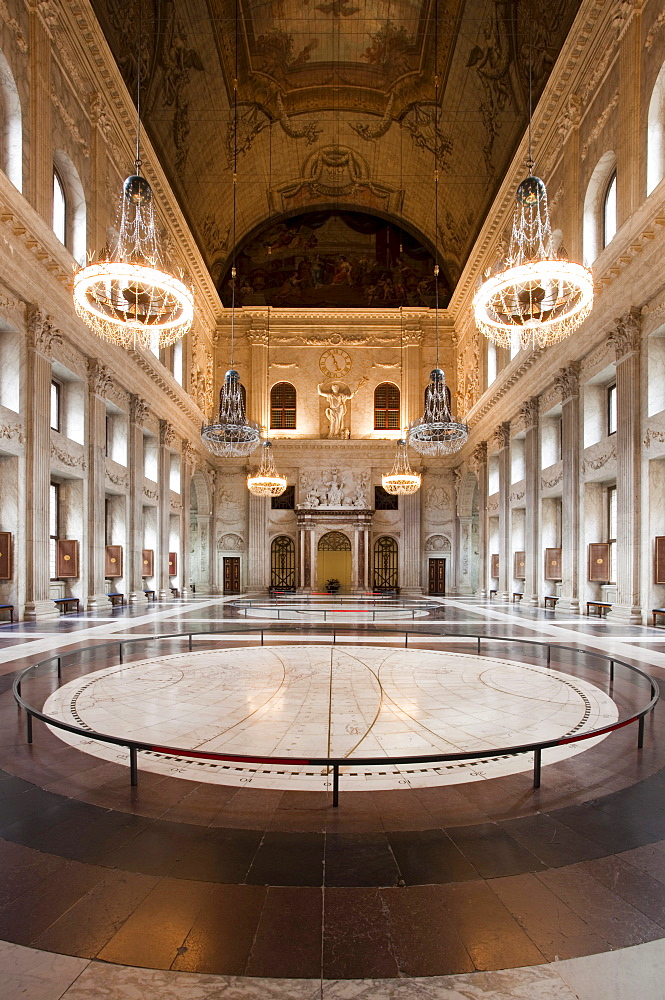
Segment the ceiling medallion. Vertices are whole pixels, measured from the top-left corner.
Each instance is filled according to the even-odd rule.
[[[385,491],[393,495],[411,495],[417,492],[421,485],[421,476],[410,468],[407,446],[405,439],[400,439],[397,443],[397,449],[393,468],[389,475],[382,475],[382,485]]]
[[[285,492],[287,485],[287,480],[278,474],[275,465],[271,442],[267,439],[263,445],[263,451],[260,466],[256,474],[247,476],[247,488],[253,495],[261,497],[277,497]]]
[[[96,261],[92,260],[75,273],[73,293],[76,312],[98,337],[125,348],[155,349],[171,345],[186,334],[191,326],[194,313],[193,294],[181,275],[176,275],[170,266],[155,221],[152,190],[147,180],[140,175],[140,160],[136,159],[136,173],[125,179],[118,214],[118,235],[112,246],[106,245]]]
[[[553,247],[545,183],[539,178],[530,174],[518,187],[510,245],[506,259],[494,273],[490,273],[475,295],[473,305],[476,324],[484,335],[501,347],[511,349],[519,338],[520,347],[544,348],[565,339],[586,319],[592,309],[594,293],[592,271],[582,265],[557,256]]]

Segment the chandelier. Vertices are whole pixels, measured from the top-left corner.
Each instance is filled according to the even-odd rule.
[[[406,439],[400,439],[397,443],[397,449],[392,471],[387,475],[382,475],[382,486],[385,491],[393,495],[411,495],[417,492],[421,485],[421,475],[412,471],[409,463]]]
[[[170,345],[185,335],[191,327],[194,313],[193,295],[180,274],[176,275],[168,260],[155,220],[152,190],[147,180],[140,175],[141,162],[137,157],[136,172],[124,181],[116,225],[118,234],[112,245],[107,245],[98,256],[74,274],[73,296],[76,312],[98,337],[125,348],[153,349]]]
[[[425,404],[423,416],[410,424],[408,434],[408,442],[418,453],[435,457],[454,453],[462,447],[468,438],[468,425],[452,420],[449,401],[449,391],[446,386],[444,370],[436,366],[430,373],[430,380],[425,392]]]
[[[247,488],[253,495],[261,497],[277,497],[285,492],[287,485],[287,480],[279,475],[276,469],[271,441],[266,440],[263,445],[263,451],[259,468],[256,474],[247,476]]]
[[[510,348],[519,340],[520,347],[544,348],[563,340],[578,328],[591,311],[594,293],[592,270],[556,254],[553,247],[545,183],[531,173],[518,187],[510,244],[507,256],[494,273],[490,273],[475,295],[473,305],[476,323],[481,333],[501,347]]]
[[[202,427],[201,436],[206,447],[214,454],[221,457],[245,457],[255,450],[260,440],[259,426],[246,420],[239,373],[233,367],[226,372],[223,385],[220,390],[218,420]]]

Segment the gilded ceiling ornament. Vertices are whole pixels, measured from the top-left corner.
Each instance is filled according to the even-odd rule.
[[[298,139],[304,138],[307,145],[311,145],[317,141],[319,136],[323,130],[315,121],[307,121],[301,125],[294,125],[293,120],[288,115],[283,104],[281,93],[277,91],[276,100],[278,112],[278,119],[283,130],[290,138]]]
[[[401,201],[401,193],[390,186],[372,181],[368,162],[358,153],[346,146],[328,145],[310,154],[302,164],[300,180],[293,184],[288,184],[278,190],[284,200],[291,200],[302,192],[312,197],[332,198],[360,194],[367,192],[385,201],[391,201],[396,194]]]

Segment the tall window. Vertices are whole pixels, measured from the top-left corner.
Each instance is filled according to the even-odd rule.
[[[610,565],[609,572],[610,582],[616,583],[616,552],[617,530],[617,491],[616,486],[610,486],[607,492],[607,508],[608,538],[610,553]]]
[[[617,406],[616,383],[607,387],[607,431],[608,435],[614,434],[617,429]]]
[[[60,489],[59,485],[55,483],[50,483],[49,511],[49,553],[50,577],[52,580],[57,579],[56,550],[60,526],[60,498],[59,493]]]
[[[66,245],[66,203],[65,190],[62,182],[56,170],[53,170],[53,218],[52,227],[55,234],[62,244]]]
[[[270,399],[271,412],[270,417],[270,427],[276,429],[296,429],[296,391],[294,386],[286,382],[275,383],[271,390]]]
[[[616,234],[617,228],[617,176],[615,171],[610,179],[605,192],[603,203],[603,209],[602,222],[603,226],[602,239],[602,246],[605,247],[609,244]]]
[[[61,386],[59,382],[52,380],[51,385],[50,412],[50,428],[60,432],[61,426]]]
[[[394,430],[400,428],[400,393],[399,388],[391,383],[386,382],[377,386],[374,393],[374,429],[385,430]]]

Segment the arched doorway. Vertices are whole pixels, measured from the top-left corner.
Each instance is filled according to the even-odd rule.
[[[281,591],[296,591],[295,546],[293,539],[288,536],[282,535],[273,539],[271,546],[271,589]]]
[[[373,579],[374,590],[379,591],[396,590],[398,586],[398,546],[396,540],[389,536],[382,536],[376,539],[374,546]]]
[[[340,590],[350,590],[352,586],[352,556],[351,543],[347,535],[340,531],[332,531],[323,535],[320,539],[318,545],[317,574],[317,587],[318,591],[325,591],[327,580],[339,580]]]
[[[205,476],[198,470],[191,479],[190,498],[190,581],[183,581],[192,587],[193,592],[206,592],[211,589],[210,568],[210,534],[211,526],[209,489]]]

